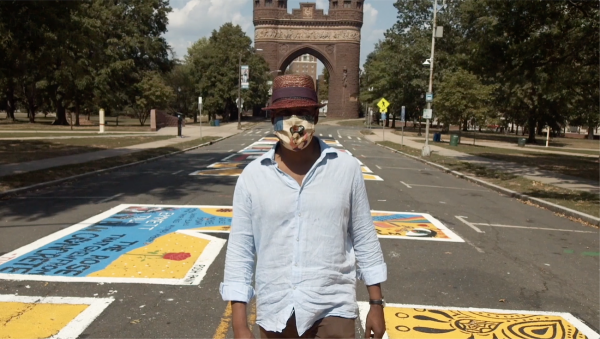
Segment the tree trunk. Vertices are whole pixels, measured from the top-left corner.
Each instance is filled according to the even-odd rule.
[[[80,114],[80,105],[78,101],[76,99],[75,104],[75,121],[74,125],[76,126],[80,126],[79,116]]]
[[[463,122],[463,126],[462,130],[464,131],[468,131],[468,120],[465,118]]]
[[[528,139],[528,143],[536,144],[536,120],[534,116],[530,112],[530,115],[528,123],[528,135],[529,133]]]
[[[66,117],[66,109],[64,106],[62,99],[60,99],[56,101],[56,118],[54,122],[53,121],[53,125],[61,125],[68,126],[69,124]]]
[[[515,135],[517,135],[518,137],[519,131],[519,125],[516,126],[516,131]]]
[[[592,140],[594,139],[594,128],[590,125],[589,124],[588,129],[587,139]]]
[[[14,84],[11,79],[10,81],[9,79],[8,83],[5,94],[6,94],[7,100],[7,117],[11,119],[12,121],[16,121],[15,114],[14,116],[15,111],[16,101],[14,94]]]

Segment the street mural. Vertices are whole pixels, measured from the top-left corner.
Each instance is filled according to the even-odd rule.
[[[598,338],[598,334],[575,317],[568,313],[540,312],[488,309],[441,307],[416,305],[387,304],[384,312],[386,323],[386,334],[384,338],[395,339],[417,339],[421,338],[434,339],[544,339],[558,338],[565,339],[573,339]],[[359,302],[359,311],[363,328],[369,308],[369,304],[365,302]]]
[[[11,295],[0,295],[0,338],[44,338],[63,339],[79,337],[83,332],[112,302],[113,298],[78,298],[56,297],[38,297]]]
[[[220,251],[226,241],[202,232],[208,230],[213,232],[228,231],[232,215],[231,207],[207,206],[120,205],[106,212],[44,238],[0,257],[0,279],[18,280],[65,281],[162,284],[181,285],[196,285],[200,283],[208,268]]]
[[[66,281],[195,285],[199,284],[210,265],[222,249],[225,241],[209,233],[229,233],[233,212],[232,207],[227,206],[120,205],[108,211],[37,241],[0,257],[0,279],[16,280]],[[463,240],[430,215],[418,213],[372,211],[373,221],[379,237],[383,238],[462,242]]]
[[[207,166],[207,169],[199,170],[189,173],[193,176],[212,176],[235,177],[239,176],[247,165],[252,161],[258,158],[271,149],[279,140],[275,137],[265,137],[236,153],[225,158],[220,161]],[[383,181],[383,179],[375,174],[359,160],[355,158],[361,166],[364,180],[371,181]],[[320,138],[329,146],[353,156],[351,152],[343,148],[343,145],[334,139],[330,139]]]
[[[380,238],[404,238],[422,240],[460,242],[464,242],[464,240],[458,236],[439,221],[429,214],[419,213],[381,211],[380,211],[372,211],[373,222]]]

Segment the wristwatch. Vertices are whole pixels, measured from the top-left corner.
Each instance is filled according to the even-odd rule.
[[[386,304],[385,299],[381,298],[383,299],[377,300],[369,300],[369,304],[372,305],[380,305],[385,308]]]

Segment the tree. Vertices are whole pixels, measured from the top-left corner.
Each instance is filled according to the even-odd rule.
[[[475,121],[480,125],[486,122],[491,112],[489,103],[494,87],[490,85],[483,85],[475,75],[463,69],[455,71],[449,71],[444,75],[444,79],[439,85],[437,95],[434,100],[434,104],[436,109],[436,116],[446,124],[454,124],[463,125],[463,130],[467,131],[467,123],[470,121]]]
[[[206,46],[203,42],[194,47],[193,52],[189,59],[193,64],[193,73],[204,100],[204,107],[213,119],[219,113],[226,120],[237,117],[238,112],[236,102],[238,95],[239,71],[239,60],[241,55],[242,65],[250,65],[250,91],[243,91],[242,97],[249,105],[264,104],[268,97],[268,89],[266,82],[269,78],[267,65],[263,58],[255,54],[251,46],[251,40],[242,30],[240,26],[226,23],[217,30],[214,30]]]
[[[319,82],[318,95],[319,100],[327,100],[325,99],[329,97],[329,81],[330,75],[328,70],[327,67],[324,67],[322,73],[322,77],[323,81]]]
[[[172,101],[175,95],[173,89],[166,84],[160,74],[155,71],[146,72],[142,79],[135,87],[137,94],[132,107],[141,125],[143,127],[150,114],[150,109],[157,108],[166,107],[168,103]]]

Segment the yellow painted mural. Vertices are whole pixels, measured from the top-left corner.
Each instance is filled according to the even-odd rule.
[[[180,233],[172,233],[160,237],[150,244],[136,249],[119,257],[105,268],[89,275],[91,277],[128,278],[150,278],[173,279],[180,279],[184,278],[196,262],[210,241],[208,240]]]
[[[89,305],[49,304],[40,304],[16,302],[0,302],[0,338],[12,339],[13,338],[48,338],[55,335],[64,327],[87,308]]]
[[[588,338],[582,331],[590,332],[589,328],[579,328],[563,316],[554,314],[524,314],[517,311],[513,313],[470,310],[452,309],[430,309],[418,308],[386,307],[384,311],[386,320],[387,334],[390,339],[500,339],[583,339]]]

